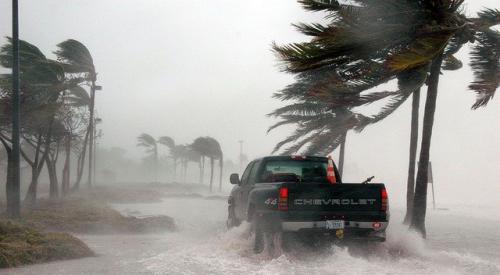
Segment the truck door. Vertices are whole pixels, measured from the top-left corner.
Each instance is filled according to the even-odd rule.
[[[241,199],[243,214],[244,219],[248,219],[247,215],[248,213],[249,199],[249,195],[250,191],[254,189],[254,184],[256,183],[260,168],[261,161],[256,161],[253,165],[246,183],[242,187],[241,191],[242,193],[242,201]]]
[[[255,161],[254,161],[250,163],[249,163],[246,168],[242,175],[239,186],[235,193],[235,198],[234,202],[235,206],[235,213],[236,217],[240,220],[244,220],[246,217],[246,204],[248,200],[244,198],[244,194],[248,194],[248,181],[252,168],[254,165]]]

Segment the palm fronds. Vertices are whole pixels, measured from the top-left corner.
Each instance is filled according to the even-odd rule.
[[[469,89],[473,90],[477,95],[476,101],[471,108],[475,109],[487,105],[494,95],[496,90],[499,86],[500,82],[500,32],[490,30],[486,32],[479,32],[476,36],[477,41],[472,50],[470,65],[474,74],[474,81],[469,85]]]
[[[142,133],[137,139],[137,146],[144,147],[149,152],[154,152],[156,145],[156,139],[154,138],[150,135],[146,133]]]
[[[71,73],[87,73],[91,75],[95,75],[95,68],[93,63],[93,59],[87,47],[80,42],[73,39],[69,39],[63,42],[57,44],[58,50],[54,52],[57,56],[63,67],[66,72]]]

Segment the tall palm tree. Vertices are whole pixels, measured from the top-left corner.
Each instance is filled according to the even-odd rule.
[[[387,106],[382,109],[381,114],[391,112],[405,101],[411,93],[417,91],[424,82],[420,80],[416,82],[409,76],[421,74],[417,71],[430,71],[419,166],[416,183],[415,196],[411,226],[425,236],[425,216],[427,169],[438,80],[441,69],[459,64],[453,54],[465,43],[488,36],[480,33],[493,33],[491,29],[484,27],[497,24],[499,18],[497,10],[489,10],[479,14],[480,19],[476,21],[467,19],[459,10],[464,0],[390,1],[375,1],[361,0],[355,1],[357,5],[342,4],[333,0],[299,0],[307,10],[328,12],[328,24],[296,24],[299,31],[312,37],[311,41],[281,46],[274,45],[274,49],[284,64],[284,70],[299,75],[306,73],[320,75],[318,72],[329,71],[330,75],[317,82],[303,93],[293,94],[292,98],[304,99],[311,96],[329,102],[337,100],[337,97],[350,97],[397,77],[401,93]],[[494,80],[497,67],[483,65],[476,76],[481,75],[479,84],[470,86],[479,94],[478,102],[473,106],[484,105],[491,98],[498,85]],[[491,54],[496,40],[490,38],[483,48]],[[376,117],[362,122],[360,128],[377,121]],[[403,91],[400,87],[409,87],[413,83],[421,83]]]
[[[87,183],[90,187],[92,183],[93,163],[93,155],[94,133],[95,129],[94,120],[95,96],[97,75],[92,56],[86,46],[77,40],[69,39],[62,42],[57,45],[58,49],[55,53],[62,64],[66,72],[83,76],[90,84],[90,98],[89,113],[90,115],[88,132],[89,130],[88,148],[89,146],[89,160],[88,179]]]
[[[20,40],[21,74],[21,86],[23,106],[23,138],[27,144],[34,148],[34,153],[32,158],[23,152],[22,155],[32,168],[32,178],[28,190],[25,201],[31,204],[36,200],[36,193],[39,175],[44,164],[47,160],[48,152],[47,148],[51,146],[54,133],[54,121],[61,109],[61,104],[60,100],[65,90],[73,88],[83,81],[81,77],[67,78],[63,67],[58,61],[47,59],[43,53],[35,46],[25,41]],[[7,43],[0,50],[0,62],[3,67],[8,67],[12,65],[9,56],[12,56],[12,42],[9,38]],[[3,75],[0,85],[2,85],[9,81],[10,75]],[[7,91],[3,96],[9,96]]]
[[[210,160],[211,169],[210,178],[210,190],[212,193],[213,187],[214,163],[215,159],[219,161],[220,172],[219,187],[220,191],[222,187],[223,165],[223,154],[220,145],[218,141],[211,137],[200,137],[195,139],[193,143],[189,146],[195,151],[198,152],[202,159],[202,163],[200,166],[200,182],[202,181],[203,175],[204,157],[208,157]]]
[[[143,147],[147,150],[145,151],[151,154],[153,158],[154,172],[155,181],[159,180],[158,179],[158,147],[156,139],[151,136],[151,135],[144,133],[137,138],[138,143],[137,146]]]
[[[170,153],[171,158],[172,156],[174,168],[173,166],[174,172],[174,180],[175,182],[177,167],[177,155],[174,155],[173,152],[176,146],[175,142],[171,137],[167,136],[161,136],[160,138],[159,136],[157,143],[165,146],[169,149]]]
[[[91,103],[91,99],[89,95],[85,89],[80,86],[76,86],[71,88],[70,88],[64,97],[65,105],[71,108],[89,108]],[[85,157],[87,149],[88,140],[90,135],[88,126],[81,143],[81,149],[77,158],[77,170],[76,179],[73,188],[75,190],[79,190],[80,184],[83,174],[85,162]],[[69,150],[71,147],[71,142],[72,138],[68,137],[68,142],[67,146]],[[66,176],[68,181],[69,179],[69,174]],[[69,185],[69,182],[67,183],[63,183]],[[66,172],[69,173],[69,170]],[[69,159],[66,160],[69,161]]]
[[[200,156],[199,166],[200,170],[199,183],[202,184],[203,182],[204,173],[205,157],[208,157],[210,153],[210,148],[209,150],[210,145],[207,141],[205,137],[198,137],[189,146],[193,151],[197,152]]]

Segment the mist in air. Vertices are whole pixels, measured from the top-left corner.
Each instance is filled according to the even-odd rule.
[[[500,274],[500,169],[500,101],[494,96],[481,108],[471,109],[479,96],[468,86],[478,78],[474,66],[474,44],[468,42],[452,56],[464,65],[458,70],[443,70],[439,81],[429,158],[432,168],[426,183],[425,239],[419,230],[408,230],[407,201],[408,162],[411,136],[412,98],[410,94],[387,95],[368,104],[362,103],[360,97],[347,99],[320,93],[342,76],[347,84],[349,75],[329,75],[324,67],[312,70],[312,61],[297,53],[295,64],[275,47],[311,41],[311,37],[299,32],[295,23],[327,23],[333,19],[322,12],[307,11],[299,1],[129,1],[27,1],[20,1],[19,22],[21,45],[21,92],[43,94],[43,100],[26,97],[21,104],[21,147],[20,218],[10,219],[7,192],[0,191],[0,243],[7,242],[0,250],[0,274],[288,274],[292,273],[331,274]],[[321,240],[317,246],[294,238],[287,249],[255,253],[255,226],[247,209],[241,211],[249,217],[231,227],[231,201],[245,181],[245,167],[263,165],[252,172],[259,178],[271,170],[263,157],[281,154],[331,156],[345,183],[359,183],[374,175],[370,191],[358,191],[355,200],[369,198],[381,182],[389,197],[385,242],[345,244]],[[11,84],[11,1],[0,1],[0,137],[0,190],[9,190],[9,150],[12,146],[10,114]],[[295,113],[276,115],[276,111],[294,103],[311,103],[329,109],[343,102],[345,109],[334,116],[338,120],[306,130],[300,138],[327,133],[338,138],[318,138],[294,151],[285,149],[301,142],[298,136],[275,151],[277,145],[313,123]],[[467,1],[461,6],[464,16],[473,18],[486,7],[498,12],[499,2],[491,0]],[[426,98],[431,71],[430,63],[414,65],[424,69],[424,84],[420,90],[419,127],[424,125]],[[402,90],[401,73],[364,91],[361,95]],[[75,72],[74,62],[75,52],[85,48],[91,58],[93,68]],[[290,101],[275,94],[297,83],[311,89]],[[376,123],[371,121],[383,108],[403,96],[408,97],[390,115]],[[59,89],[55,98],[34,80],[59,87],[63,84],[73,87]],[[415,162],[416,185],[423,131],[419,128]],[[41,67],[23,65],[23,55],[33,57],[33,53],[44,55],[32,63]],[[54,244],[54,251],[71,251],[65,256],[45,248],[34,249],[34,244]],[[320,215],[336,220],[345,213],[326,213],[323,205]],[[300,192],[283,183],[290,195],[290,203]],[[297,120],[268,131],[271,126],[286,119]],[[499,37],[495,55],[489,60],[498,67]],[[292,182],[306,182],[303,167],[300,173]],[[284,167],[277,167],[274,174],[291,174]],[[229,181],[232,173],[238,173],[238,183]],[[498,32],[499,12],[494,25],[490,30]],[[354,63],[345,62],[353,71],[360,68]],[[365,216],[355,222],[374,222]],[[53,67],[45,60],[52,60],[61,67]],[[325,194],[309,190],[299,194]],[[498,70],[491,78],[498,84]],[[348,1],[363,6],[367,1]],[[293,222],[306,222],[304,215]],[[302,112],[312,116],[317,109]],[[27,49],[22,46],[31,45],[39,50]]]

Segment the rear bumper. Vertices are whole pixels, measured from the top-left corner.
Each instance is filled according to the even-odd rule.
[[[309,229],[322,229],[326,230],[326,221],[285,221],[280,223],[283,231],[297,231]],[[353,221],[345,221],[345,229],[350,229],[354,228],[361,229],[370,229],[374,231],[385,231],[388,225],[388,222],[375,222],[371,221],[367,222]],[[377,223],[381,225],[376,230],[373,225]]]
[[[326,229],[326,221],[302,221],[300,222],[295,221],[291,222],[281,222],[281,230],[284,232],[289,232],[301,234],[323,236],[325,235],[346,240],[372,241],[383,242],[386,240],[386,229],[388,225],[388,222],[371,222],[345,221],[345,225],[343,229]],[[379,223],[381,227],[374,228],[373,223]]]

